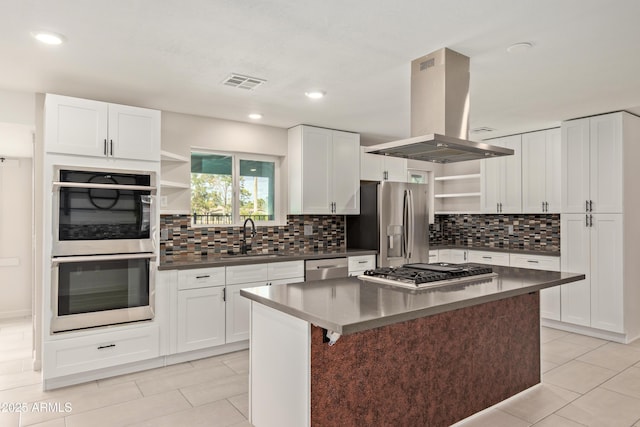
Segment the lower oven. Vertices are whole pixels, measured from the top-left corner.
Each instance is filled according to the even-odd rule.
[[[52,332],[60,332],[153,319],[154,314],[156,257],[153,253],[80,256],[58,257],[52,259],[52,319],[51,328]]]

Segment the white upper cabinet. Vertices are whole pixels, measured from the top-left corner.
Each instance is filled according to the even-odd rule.
[[[481,165],[481,211],[485,213],[522,213],[522,176],[521,155],[522,139],[521,134],[487,141],[489,144],[513,149],[515,155],[482,160]]]
[[[306,126],[297,126],[289,129],[288,150],[289,180],[289,214],[359,214],[360,148],[358,134]]]
[[[366,147],[362,147],[361,160],[361,166],[360,179],[368,181],[380,181],[407,182],[407,159],[380,155],[367,153],[365,151]]]
[[[160,161],[160,111],[57,95],[47,94],[45,102],[45,152],[87,156]]]
[[[598,213],[622,213],[623,185],[622,151],[623,131],[623,113],[613,113],[600,116],[563,122],[562,127],[562,191],[563,195],[562,212],[567,213],[593,212]]]
[[[560,187],[561,177],[561,133],[560,128],[546,130],[524,134],[522,138],[522,200],[524,213],[560,213],[561,195]]]

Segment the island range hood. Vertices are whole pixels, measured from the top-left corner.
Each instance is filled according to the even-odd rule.
[[[448,163],[489,158],[514,154],[514,150],[468,140],[469,94],[469,58],[448,48],[444,48],[411,62],[411,138],[366,147],[365,151],[370,153],[440,163]]]

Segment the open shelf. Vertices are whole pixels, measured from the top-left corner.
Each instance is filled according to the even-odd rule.
[[[440,194],[436,194],[434,197],[438,199],[441,198],[451,198],[472,197],[480,197],[482,193],[478,192],[472,192],[468,193],[458,193]]]
[[[178,182],[169,181],[163,180],[161,180],[160,184],[162,188],[175,189],[189,189],[191,185]]]
[[[190,159],[184,156],[179,155],[168,151],[162,150],[161,151],[161,161],[165,161],[176,162],[186,163],[190,161]]]
[[[475,179],[479,179],[481,175],[479,174],[464,174],[466,175],[461,175],[445,176],[435,177],[435,181],[451,181],[458,180]]]

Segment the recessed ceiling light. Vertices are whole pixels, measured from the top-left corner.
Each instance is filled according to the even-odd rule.
[[[522,53],[527,51],[533,47],[533,43],[529,42],[518,42],[520,43],[515,43],[510,46],[506,49],[508,53]]]
[[[323,98],[326,94],[326,92],[317,90],[313,90],[315,91],[311,91],[305,92],[305,94],[308,98],[313,99],[319,99]]]
[[[262,118],[263,117],[262,114],[258,113],[252,113],[248,115],[249,118],[253,120],[258,120]]]
[[[52,45],[60,45],[65,41],[65,37],[59,34],[51,32],[43,31],[36,31],[31,33],[32,36],[39,41],[45,44]]]

